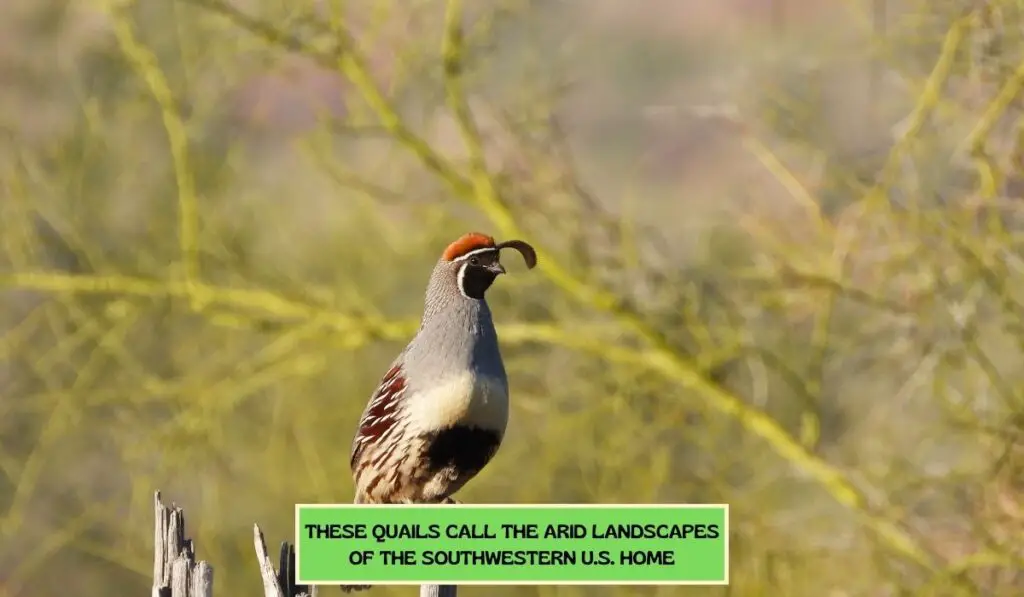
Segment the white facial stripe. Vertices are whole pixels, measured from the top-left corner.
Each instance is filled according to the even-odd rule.
[[[475,255],[478,255],[483,253],[494,252],[498,249],[491,247],[484,247],[486,248],[477,249],[469,252],[453,260],[455,262],[462,262]]]
[[[461,295],[466,298],[471,298],[466,293],[464,287],[464,283],[465,273],[468,266],[465,264],[461,264],[458,270],[457,277],[457,283],[458,289]]]

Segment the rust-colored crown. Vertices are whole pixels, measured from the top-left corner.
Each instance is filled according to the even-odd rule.
[[[464,235],[449,245],[442,254],[442,258],[447,261],[452,261],[472,251],[480,249],[495,247],[495,242],[493,238],[484,234],[475,232],[471,232]]]

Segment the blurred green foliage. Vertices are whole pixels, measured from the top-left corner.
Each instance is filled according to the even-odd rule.
[[[351,500],[348,450],[358,415],[384,367],[416,328],[428,271],[445,243],[469,229],[529,239],[543,251],[538,272],[516,271],[491,292],[513,388],[512,427],[498,458],[459,497],[468,502],[729,502],[734,516],[732,585],[727,588],[629,587],[465,587],[464,595],[1015,596],[1024,588],[1024,292],[1021,251],[1021,5],[1013,1],[931,3],[909,0],[675,2],[493,0],[458,5],[435,0],[377,3],[21,0],[0,5],[0,287],[0,596],[143,593],[151,580],[151,497],[156,488],[185,507],[200,556],[215,565],[217,594],[260,594],[249,528],[258,520],[271,541],[289,538],[294,502]]]

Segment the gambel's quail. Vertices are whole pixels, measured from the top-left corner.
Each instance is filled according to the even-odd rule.
[[[518,249],[530,270],[537,264],[534,247],[519,239],[496,243],[492,237],[470,232],[448,245],[433,270],[427,287],[424,312],[418,332],[392,363],[367,404],[353,442],[350,463],[356,488],[355,503],[455,503],[451,496],[480,471],[495,454],[503,438],[509,414],[508,383],[490,310],[483,296],[498,276],[506,272],[499,259],[502,248]],[[342,592],[364,590],[369,585],[342,585]]]
[[[496,243],[493,238],[479,233],[468,233],[449,245],[435,266],[427,286],[424,312],[418,332],[393,362],[366,406],[353,442],[350,463],[356,485],[356,503],[453,503],[451,496],[480,471],[493,457],[503,438],[509,415],[509,395],[508,382],[485,293],[504,269],[499,259],[502,248],[517,249],[531,270],[537,263],[534,247],[519,239]]]

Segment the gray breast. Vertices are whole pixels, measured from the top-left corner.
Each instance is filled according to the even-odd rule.
[[[456,301],[424,322],[406,355],[407,368],[418,377],[413,383],[426,382],[429,378],[448,377],[469,373],[475,376],[505,380],[506,376],[490,311],[485,302],[465,299]]]

